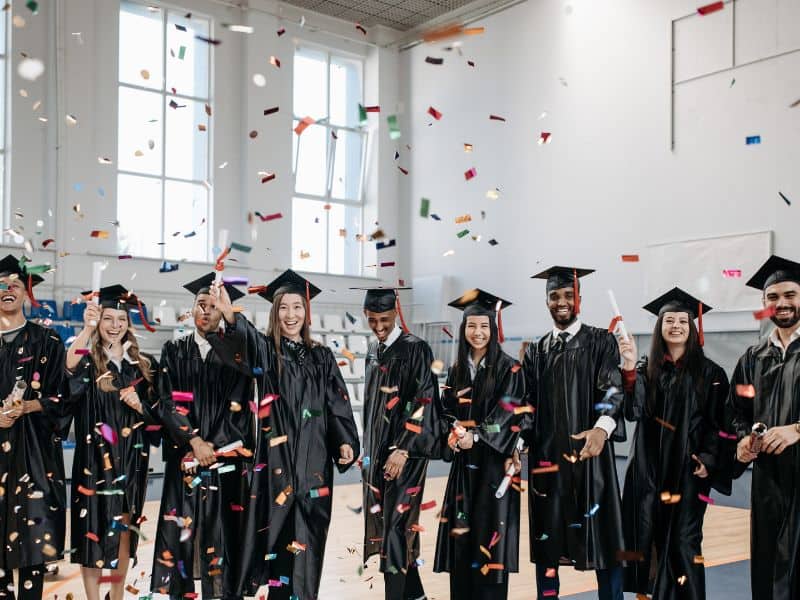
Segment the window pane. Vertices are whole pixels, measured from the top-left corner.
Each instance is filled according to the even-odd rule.
[[[6,141],[5,138],[5,85],[6,61],[4,58],[0,60],[0,148],[5,148]],[[0,24],[5,22],[0,18]],[[5,11],[0,11],[4,14],[5,14]]]
[[[119,174],[117,188],[117,218],[120,224],[118,231],[120,248],[121,253],[150,257],[161,257],[161,246],[157,244],[162,240],[162,217],[161,213],[162,191],[161,181],[157,179]]]
[[[0,53],[7,54],[8,50],[6,46],[6,37],[7,15],[11,10],[2,10],[0,13]]]
[[[210,44],[196,39],[195,36],[209,37],[209,21],[195,17],[188,19],[181,14],[169,10],[167,26],[167,89],[174,88],[178,94],[204,98],[208,98],[209,90],[208,78],[209,70]]]
[[[327,138],[329,131],[325,126],[313,125],[305,129],[300,136],[293,134],[297,137],[296,146],[298,154],[295,187],[297,193],[316,195],[325,195],[327,188],[327,155],[328,151]]]
[[[205,261],[209,259],[208,252],[208,223],[206,219],[208,214],[209,194],[207,189],[204,185],[170,181],[166,181],[165,186],[165,256],[174,259],[185,259],[197,261]]]
[[[301,117],[310,116],[318,120],[328,116],[327,111],[327,96],[326,57],[325,53],[306,49],[297,49],[294,58],[294,84],[293,89],[294,97],[293,104],[294,116]]]
[[[118,140],[118,169],[156,175],[160,175],[162,170],[162,105],[161,94],[154,92],[148,92],[120,86],[119,91]]]
[[[325,202],[296,198],[293,201],[292,224],[292,268],[299,270],[318,272],[326,272],[326,232],[327,212],[324,208]]]
[[[122,1],[120,7],[119,58],[119,81],[156,89],[163,89],[163,29],[162,24],[163,10],[151,10],[145,5]],[[143,70],[147,71],[147,80],[142,74]]]
[[[332,204],[329,213],[328,249],[329,253],[329,273],[335,274],[360,275],[360,244],[355,237],[361,230],[361,208],[338,204]]]
[[[203,132],[198,129],[198,124],[208,124],[208,118],[205,112],[205,103],[168,97],[165,101],[166,123],[166,176],[183,179],[191,179],[197,181],[207,180],[208,142],[208,132]],[[172,108],[169,102],[174,102],[178,107]]]
[[[358,104],[362,102],[362,69],[359,61],[333,56],[331,60],[330,69],[330,118],[332,124],[356,127],[359,123]]]
[[[336,134],[337,138],[333,143],[335,144],[332,185],[331,192],[332,197],[340,199],[356,200],[361,201],[360,192],[362,153],[362,147],[365,137],[363,133],[343,130],[338,130]]]

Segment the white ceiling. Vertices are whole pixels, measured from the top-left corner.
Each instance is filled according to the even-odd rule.
[[[382,25],[400,31],[406,31],[422,25],[445,14],[468,6],[472,8],[478,5],[490,6],[498,3],[496,0],[487,0],[480,2],[473,0],[308,0],[282,0],[287,4],[360,24],[367,28],[373,25]]]

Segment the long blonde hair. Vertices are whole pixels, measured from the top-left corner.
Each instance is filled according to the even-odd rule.
[[[309,306],[306,297],[302,294],[298,294],[286,288],[281,288],[273,295],[273,301],[269,317],[269,324],[266,336],[272,338],[273,343],[278,357],[279,357],[278,366],[279,374],[282,369],[282,362],[283,356],[281,350],[281,330],[279,318],[279,311],[282,298],[287,294],[297,294],[301,299],[304,308],[305,314],[303,325],[301,329],[300,335],[304,344],[310,348],[319,344],[310,338],[309,313]]]
[[[108,392],[118,391],[108,368],[108,359],[105,353],[103,342],[99,333],[99,328],[94,329],[90,346],[90,355],[97,374],[97,383],[101,391]],[[145,380],[151,385],[153,384],[153,377],[151,361],[145,355],[141,354],[136,336],[136,332],[130,320],[130,316],[128,313],[128,328],[124,337],[122,343],[130,342],[126,353],[136,362],[136,366]],[[101,311],[101,317],[104,307]]]

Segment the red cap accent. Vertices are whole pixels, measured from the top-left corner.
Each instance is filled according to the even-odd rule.
[[[580,300],[578,283],[578,279],[577,270],[573,269],[574,280],[573,281],[574,307],[574,314],[575,316],[579,315],[580,311]]]
[[[402,329],[404,333],[409,333],[409,330],[405,322],[404,317],[401,306],[399,294],[397,290],[395,290],[396,306]]]
[[[617,315],[612,319],[608,328],[608,332],[613,334],[616,329],[619,322],[623,321],[623,319],[621,315]]]
[[[703,303],[698,301],[698,336],[700,345],[703,346],[704,344],[703,318]]]
[[[149,323],[140,300],[137,295],[136,300],[137,306],[141,320],[146,330],[151,333],[156,331],[154,327]]]
[[[32,306],[36,308],[40,307],[40,303],[36,299],[33,292],[32,275],[29,273],[27,283],[27,293],[30,299]]]
[[[497,319],[498,337],[498,341],[502,344],[505,340],[503,331],[502,316],[502,301],[498,301],[497,308]]]
[[[306,313],[307,318],[306,320],[309,327],[311,326],[311,305],[310,290],[310,286],[308,281],[306,281],[306,302],[307,306]]]

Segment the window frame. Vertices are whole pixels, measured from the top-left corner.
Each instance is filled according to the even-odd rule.
[[[11,125],[10,114],[11,102],[9,54],[12,30],[10,16],[13,11],[13,5],[9,10],[3,11],[4,45],[0,47],[0,57],[3,61],[3,67],[0,72],[3,82],[3,113],[0,117],[3,121],[3,133],[0,137],[0,169],[2,169],[2,183],[0,187],[0,231],[11,227],[10,176],[8,165],[8,151],[9,132]]]
[[[168,87],[168,64],[169,48],[168,44],[169,20],[171,13],[182,15],[191,13],[192,19],[199,18],[208,22],[208,36],[213,39],[215,20],[210,16],[193,10],[157,0],[146,1],[138,0],[119,0],[119,14],[123,11],[125,5],[137,5],[144,8],[155,7],[159,8],[162,14],[162,49],[161,66],[163,77],[160,87],[154,88],[121,81],[119,71],[117,75],[117,99],[121,88],[126,88],[134,91],[158,94],[161,99],[160,128],[161,156],[160,175],[116,168],[116,201],[119,202],[119,176],[124,175],[145,178],[161,182],[161,241],[166,242],[170,234],[166,231],[167,219],[167,183],[172,182],[203,186],[207,192],[207,198],[205,222],[203,226],[207,228],[207,242],[204,255],[200,257],[173,256],[167,253],[168,243],[161,243],[159,255],[139,255],[134,258],[158,260],[178,260],[197,263],[210,263],[213,259],[212,253],[214,224],[214,187],[211,183],[213,159],[213,142],[214,120],[209,118],[206,131],[206,163],[205,167],[206,179],[200,180],[166,176],[167,151],[167,105],[170,99],[208,104],[213,107],[214,75],[214,44],[205,44],[208,54],[207,97],[177,93],[172,94]],[[117,66],[119,66],[120,44],[118,35],[117,44]],[[117,132],[122,116],[117,106]],[[124,250],[118,238],[117,243],[119,252]],[[119,215],[118,204],[115,213]]]
[[[360,125],[352,126],[332,124],[330,120],[331,106],[331,79],[330,72],[332,60],[337,58],[358,63],[361,87],[359,103],[363,104],[366,65],[365,57],[330,47],[298,40],[293,51],[293,60],[304,49],[325,55],[325,83],[327,106],[327,115],[312,125],[323,127],[326,133],[326,158],[325,193],[321,195],[306,193],[297,191],[297,172],[303,136],[298,136],[297,149],[292,158],[292,202],[297,199],[323,202],[327,204],[359,208],[361,226],[363,230],[365,206],[364,198],[366,175],[366,161],[369,142],[369,129]],[[357,134],[361,140],[361,148],[356,199],[336,198],[332,195],[337,140],[330,133],[340,131]],[[325,211],[325,271],[311,271],[330,275],[362,277],[364,272],[363,257],[363,244],[359,243],[356,257],[358,268],[356,273],[332,273],[331,268],[331,242],[330,211]],[[293,85],[292,108],[292,119],[293,129],[299,121],[310,115],[299,115],[295,113],[294,85]],[[292,263],[294,269],[302,269],[301,259],[295,256],[293,248]],[[293,77],[297,73],[293,68]]]

